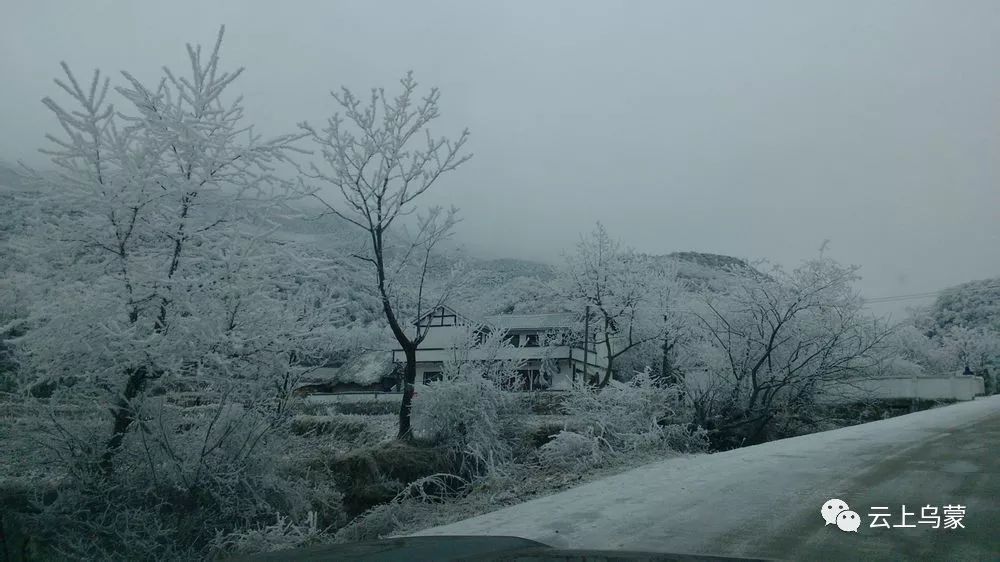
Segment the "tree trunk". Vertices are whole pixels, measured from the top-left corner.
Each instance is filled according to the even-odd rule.
[[[746,435],[746,445],[754,445],[761,444],[767,441],[767,434],[766,429],[773,416],[768,414],[761,417],[761,418],[751,425],[751,429]]]
[[[404,440],[412,439],[411,424],[411,409],[412,401],[415,390],[416,364],[416,346],[404,346],[404,350],[406,361],[403,380],[403,395],[399,413],[399,426],[397,439]]]
[[[612,346],[610,332],[611,327],[607,318],[605,316],[604,327],[604,342],[606,350],[606,357],[607,365],[603,379],[600,381],[599,388],[603,388],[610,382],[613,372],[613,363],[614,357],[612,353]]]
[[[608,364],[603,377],[599,385],[599,388],[605,388],[610,381],[612,377],[613,372],[611,362],[609,359]]]
[[[669,343],[669,332],[665,333],[662,345],[662,353],[661,376],[665,384],[672,385],[678,382],[674,380],[673,371],[670,355],[671,347]]]
[[[113,458],[123,440],[125,435],[134,419],[132,402],[142,390],[145,384],[147,372],[146,367],[130,369],[123,395],[112,409],[113,419],[112,434],[106,444],[100,463],[100,469],[107,478],[113,473]]]

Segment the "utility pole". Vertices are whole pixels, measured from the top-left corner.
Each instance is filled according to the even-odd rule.
[[[588,363],[589,341],[589,305],[585,307],[585,322],[584,347],[584,357],[583,380],[584,385],[588,384]]]

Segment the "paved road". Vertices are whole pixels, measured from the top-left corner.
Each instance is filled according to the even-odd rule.
[[[513,535],[564,548],[620,549],[800,560],[1000,560],[1000,395],[881,421],[717,454],[671,459],[458,523],[422,531],[419,535]],[[900,524],[900,511],[905,503],[909,525],[919,519],[921,506],[965,505],[964,529],[946,530],[918,524],[916,528],[870,528],[872,506],[889,506],[891,525]],[[859,533],[845,533],[833,525],[825,526],[820,514],[821,505],[830,497],[844,500],[863,517]]]

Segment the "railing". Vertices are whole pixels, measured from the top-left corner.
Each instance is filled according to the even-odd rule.
[[[306,395],[304,399],[309,402],[359,402],[367,400],[377,401],[395,399],[400,399],[402,395],[402,391],[344,391],[346,392],[324,393],[314,393]],[[514,394],[560,393],[569,392],[565,389],[534,389],[532,390],[514,390],[508,391]],[[416,385],[416,393],[419,394],[421,385]]]

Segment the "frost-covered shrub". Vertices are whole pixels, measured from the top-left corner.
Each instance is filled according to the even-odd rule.
[[[703,428],[684,423],[677,423],[668,425],[662,427],[661,435],[663,444],[669,449],[675,451],[685,453],[695,453],[708,451],[710,444],[708,431]]]
[[[321,542],[327,537],[319,526],[316,512],[309,512],[304,522],[298,524],[289,517],[277,514],[275,523],[247,529],[236,530],[229,533],[217,532],[211,543],[211,549],[218,554],[250,554],[294,549]]]
[[[413,405],[415,434],[432,440],[449,451],[453,455],[460,473],[469,474],[491,471],[508,462],[511,456],[511,446],[504,440],[509,433],[512,397],[495,383],[485,378],[463,377],[456,379],[438,381],[421,390]]]
[[[338,530],[334,537],[335,542],[342,543],[348,543],[379,540],[403,529],[418,524],[426,519],[433,509],[430,505],[413,501],[406,502],[392,502],[376,506],[353,520],[349,524]]]
[[[664,445],[666,427],[687,422],[680,388],[660,384],[648,371],[637,375],[628,383],[613,381],[606,387],[597,391],[586,388],[575,389],[569,393],[564,404],[564,410],[574,425],[602,440],[613,452],[620,453]]]
[[[404,529],[425,526],[433,511],[432,505],[438,503],[444,498],[455,497],[468,487],[469,482],[454,475],[441,473],[430,475],[414,481],[407,485],[389,502],[373,507],[339,530],[335,536],[336,542],[357,542],[378,540]]]
[[[273,409],[256,403],[228,402],[195,408],[178,408],[165,399],[149,400],[136,412],[136,418],[117,451],[113,473],[102,470],[103,441],[78,422],[69,427],[53,417],[48,425],[47,454],[38,450],[39,460],[67,476],[52,493],[38,497],[27,519],[32,532],[63,558],[71,559],[130,560],[200,559],[223,543],[213,542],[213,533],[220,536],[273,522],[275,512],[303,521],[314,511],[321,525],[341,522],[339,493],[327,482],[312,480],[308,474],[280,464],[282,448],[288,439],[288,424],[275,416]]]
[[[412,405],[414,434],[430,439],[450,452],[455,459],[459,474],[472,477],[498,470],[512,460],[512,437],[517,433],[517,422],[524,409],[522,404],[503,388],[504,382],[512,379],[518,366],[512,361],[498,359],[498,352],[508,346],[503,340],[504,333],[494,333],[481,343],[468,345],[455,353],[461,357],[444,364],[443,378],[420,389]]]
[[[561,414],[563,410],[564,395],[560,392],[530,392],[519,395],[518,398],[522,403],[525,409],[531,413],[537,415],[552,415]]]
[[[296,415],[291,422],[291,433],[311,439],[319,437],[324,444],[339,450],[343,450],[374,445],[385,441],[394,437],[397,420],[396,416],[377,416],[338,414],[319,416]]]
[[[602,439],[590,433],[584,434],[563,430],[554,436],[551,441],[542,446],[538,452],[539,459],[544,465],[558,469],[571,470],[583,469],[599,465],[605,460],[605,447],[602,443]]]

